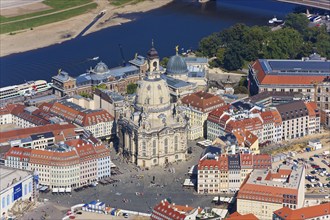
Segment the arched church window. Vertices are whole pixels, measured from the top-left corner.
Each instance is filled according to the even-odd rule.
[[[144,140],[142,143],[142,155],[145,156],[146,156],[146,143]]]
[[[174,146],[176,152],[178,149],[178,136],[175,136],[174,139]]]
[[[151,90],[151,86],[149,84],[147,87],[148,92],[149,91]]]
[[[158,83],[157,89],[158,87],[158,90],[161,90],[161,87]]]
[[[153,156],[156,156],[157,145],[156,140],[153,140]]]
[[[163,97],[160,97],[160,102],[162,105],[163,101]]]
[[[168,154],[168,141],[167,137],[164,141],[164,153],[167,154]]]
[[[150,104],[149,101],[150,103],[150,98],[146,98],[145,100],[145,104]]]

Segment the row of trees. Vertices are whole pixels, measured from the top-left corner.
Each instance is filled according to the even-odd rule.
[[[254,26],[250,27],[243,24],[237,24],[220,32],[214,33],[202,39],[199,44],[199,51],[200,55],[211,57],[215,57],[211,65],[224,68],[228,70],[232,70],[241,69],[246,62],[250,62],[259,58],[276,59],[298,59],[309,55],[316,50],[321,56],[330,57],[330,36],[327,32],[325,26],[315,27],[308,27],[309,21],[304,14],[287,14],[284,27],[273,32],[270,27],[264,26]]]

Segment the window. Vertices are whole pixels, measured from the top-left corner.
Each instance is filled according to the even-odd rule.
[[[142,156],[146,156],[146,143],[144,140],[142,143]]]
[[[27,184],[25,184],[24,187],[24,193],[23,191],[24,197],[27,193]]]
[[[32,191],[32,182],[30,182],[29,185],[29,193],[33,192]]]
[[[178,136],[175,136],[174,139],[174,147],[175,149],[173,150],[178,151]]]
[[[153,140],[153,156],[156,156],[157,145],[156,140]]]
[[[168,154],[168,141],[167,137],[164,141],[164,153],[167,154]]]
[[[11,205],[10,204],[10,195],[7,195],[7,206]]]
[[[5,208],[5,197],[3,197],[2,200],[2,208]]]

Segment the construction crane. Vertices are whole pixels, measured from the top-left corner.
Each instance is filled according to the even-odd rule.
[[[122,60],[122,66],[126,66],[126,62],[123,51],[122,46],[123,45],[119,44],[120,51]]]

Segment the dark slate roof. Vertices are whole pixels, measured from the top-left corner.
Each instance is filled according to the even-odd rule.
[[[237,139],[235,135],[231,133],[227,133],[226,135],[218,137],[223,141],[226,142],[230,142],[231,144],[235,144],[237,141]]]
[[[281,99],[292,100],[296,97],[300,97],[302,96],[301,93],[297,92],[290,92],[272,91],[265,91],[260,93],[250,97],[251,98],[247,98],[253,103],[255,103],[263,100],[268,98]]]
[[[306,116],[308,116],[308,111],[306,106],[303,101],[296,101],[288,103],[287,103],[276,106],[277,109],[281,116],[283,121],[289,120]]]
[[[57,75],[52,77],[52,78],[61,82],[65,82],[70,79],[70,78],[68,73],[64,71],[61,71],[60,74]]]
[[[146,58],[140,55],[138,56],[132,60],[129,61],[129,63],[134,64],[132,65],[140,66],[144,64],[146,60]]]
[[[254,105],[250,103],[239,101],[232,103],[231,105],[235,107],[236,109],[241,110],[249,110],[254,107]]]
[[[275,60],[259,59],[260,65],[261,63],[262,68],[266,74],[275,75],[317,75],[326,76],[330,75],[330,62],[322,60]]]
[[[169,60],[166,67],[166,73],[169,74],[187,74],[188,72],[187,64],[186,63],[184,59],[179,55],[174,55],[176,56],[172,56]]]
[[[31,135],[31,139],[34,140],[38,140],[42,138],[49,138],[54,137],[53,133],[51,132],[47,132],[45,133],[35,134]]]
[[[205,57],[185,57],[184,60],[189,63],[206,63],[206,64],[208,63],[208,59]]]
[[[221,153],[221,148],[214,146],[209,146],[203,151],[202,156],[203,156],[209,153],[215,155],[220,155]]]
[[[161,74],[161,78],[162,78],[167,82],[168,86],[176,89],[189,86],[191,85],[191,83],[181,80],[170,77],[163,74],[162,76]]]
[[[240,169],[240,155],[238,154],[230,155],[229,153],[228,158],[228,169]]]

